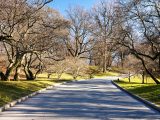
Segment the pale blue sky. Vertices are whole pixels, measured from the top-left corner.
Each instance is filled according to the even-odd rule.
[[[93,5],[99,1],[101,0],[53,0],[53,2],[49,4],[49,6],[57,10],[64,15],[65,15],[65,10],[69,8],[71,6],[78,6],[76,5],[81,6],[87,9],[91,8]]]

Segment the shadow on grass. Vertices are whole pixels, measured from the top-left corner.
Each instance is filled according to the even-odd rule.
[[[31,89],[33,88],[29,85],[24,85],[26,86],[20,85],[18,86],[15,84],[3,82],[0,82],[0,87],[1,85],[0,90],[0,106],[1,106],[7,103],[12,101],[13,100],[17,99],[26,95],[27,95],[32,92],[36,90],[35,89]]]
[[[68,82],[72,82],[73,79],[62,79],[58,80],[52,80],[57,83]]]
[[[46,79],[29,80],[13,81],[0,81],[0,106],[1,106],[7,103],[19,98],[27,95],[33,92],[37,91],[55,83],[59,83],[71,81],[72,80],[64,80],[48,79],[44,78]]]

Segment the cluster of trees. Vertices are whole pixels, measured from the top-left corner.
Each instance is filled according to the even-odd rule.
[[[9,80],[12,75],[14,79],[14,80],[18,80],[19,75],[21,68],[24,71],[26,78],[30,80],[35,79],[36,75],[43,69],[44,64],[42,60],[49,50],[50,52],[56,44],[56,41],[61,38],[66,34],[64,30],[67,26],[69,22],[67,21],[56,11],[47,7],[45,5],[53,0],[2,0],[0,4],[0,42],[2,58],[2,62],[6,62],[3,65],[3,69],[0,70],[0,74],[1,80]]]
[[[160,80],[158,80],[160,69],[160,9],[159,4],[160,4],[158,0],[126,0],[120,1],[122,0],[118,0],[113,3],[109,3],[105,1],[101,1],[98,5],[94,6],[90,11],[86,11],[79,7],[77,7],[71,10],[68,15],[73,27],[71,27],[71,32],[69,35],[74,39],[68,39],[76,43],[71,42],[76,46],[69,46],[69,50],[71,51],[71,54],[75,52],[75,56],[79,56],[81,58],[85,57],[89,59],[91,65],[100,66],[104,72],[113,65],[117,64],[124,68],[128,68],[129,72],[133,72],[149,75],[158,85]],[[84,51],[83,46],[86,46]]]
[[[158,84],[160,83],[157,78],[159,77],[160,69],[160,5],[159,7],[160,3],[158,0],[131,0],[127,1],[120,2],[122,1],[120,1],[117,8],[116,22],[116,26],[115,30],[114,37],[113,37],[116,44],[120,45],[120,47],[124,47],[129,53],[129,55],[132,55],[131,59],[128,58],[129,63],[130,62],[129,66],[140,72],[146,73],[148,75]]]
[[[48,77],[49,79],[51,74],[52,75],[54,73],[58,74],[57,75],[57,77],[58,81],[61,77],[63,73],[67,73],[73,76],[73,79],[77,79],[78,76],[86,77],[87,69],[88,71],[88,66],[86,62],[82,59],[72,57],[68,57],[63,60],[59,61],[51,61],[47,64],[47,68],[44,70],[48,73]]]
[[[0,63],[5,61],[6,67],[1,70],[0,75],[2,80],[8,80],[12,73],[14,73],[14,79],[17,80],[21,69],[23,70],[27,79],[35,79],[36,75],[43,70],[50,73],[55,72],[61,76],[62,73],[66,71],[71,74],[76,78],[83,70],[87,73],[94,72],[93,67],[85,67],[89,65],[100,67],[103,72],[112,66],[127,68],[132,72],[147,74],[158,84],[160,83],[158,79],[160,71],[160,11],[159,0],[115,0],[115,2],[108,2],[104,0],[101,1],[90,10],[86,10],[79,6],[72,7],[67,10],[67,18],[63,18],[57,11],[44,6],[52,0],[32,0],[34,1],[26,0],[6,0],[0,4],[0,45],[2,49],[0,54],[4,56]]]

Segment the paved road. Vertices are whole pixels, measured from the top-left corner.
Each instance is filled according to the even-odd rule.
[[[160,119],[160,113],[157,112],[147,107],[118,89],[108,80],[104,79],[93,79],[95,80],[77,81],[79,82],[67,83],[59,86],[54,89],[47,90],[42,93],[35,96],[20,104],[18,104],[10,109],[0,114],[0,120],[121,120],[138,119],[149,120]]]

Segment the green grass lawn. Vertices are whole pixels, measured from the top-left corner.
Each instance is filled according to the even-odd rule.
[[[123,81],[119,81],[121,82],[116,81],[116,83],[117,83],[122,87],[130,92],[139,96],[145,99],[158,105],[160,105],[160,85],[157,85],[153,83],[147,84],[142,84],[134,82],[128,83],[130,82]]]
[[[94,75],[93,77],[96,78],[101,78],[109,76],[118,76],[119,74],[119,73],[108,71],[104,73],[99,73]]]
[[[60,79],[70,80],[74,78],[70,75],[65,73],[63,73]],[[47,78],[48,77],[48,73],[42,73],[44,74],[39,74],[38,77],[41,78]],[[54,73],[49,77],[52,79],[57,79],[58,75]]]
[[[102,72],[98,73],[93,75],[93,78],[103,78],[109,76],[118,76],[119,74],[119,73],[108,71],[104,73]],[[69,74],[65,73],[63,73],[60,79],[65,80],[73,80],[73,76]],[[37,76],[41,79],[47,78],[48,74],[49,73],[42,73],[44,74],[40,74]],[[89,79],[89,75],[85,75],[83,76],[79,76],[78,75],[77,80],[88,79]],[[57,77],[58,77],[56,73],[54,73],[49,77],[52,79],[57,79]]]
[[[73,77],[70,75],[65,73],[63,74],[62,75],[60,80],[57,80],[57,76],[56,74],[52,74],[49,80],[48,77],[47,79],[48,75],[47,73],[42,73],[44,74],[40,74],[37,76],[37,80],[31,81],[23,81],[25,80],[19,81],[0,81],[0,106],[4,106],[3,105],[8,103],[19,98],[27,95],[33,92],[37,91],[55,83],[57,83],[73,80]],[[79,77],[76,79],[84,79],[83,77]]]
[[[142,83],[142,77],[139,73],[138,75],[131,76],[130,78],[131,82],[140,83]],[[145,76],[144,83],[149,83],[154,84],[155,83],[152,79],[151,77]],[[130,79],[126,78],[121,79],[125,82],[129,82],[129,80]]]
[[[19,81],[0,81],[0,106],[2,106],[7,103],[19,98],[27,95],[33,92],[37,91],[55,83],[58,83],[72,80],[73,79],[71,75],[65,74],[63,74],[60,80],[56,80],[56,76],[57,77],[55,74],[51,75],[51,78],[49,79],[47,79],[47,75],[49,74],[45,73],[43,74],[38,75],[37,80],[31,81],[23,81],[25,80]]]
[[[60,79],[63,80],[73,80],[73,76],[69,74],[65,73],[63,73]],[[42,73],[44,74],[39,74],[38,77],[44,79],[42,78],[47,78],[48,77],[48,73]],[[59,76],[55,73],[53,73],[50,77],[50,79],[57,79],[58,77]],[[84,76],[85,77],[81,76],[79,76],[78,75],[77,80],[86,79],[88,78]]]
[[[7,103],[19,98],[27,95],[31,93],[39,90],[53,84],[55,82],[52,80],[36,80],[34,81],[1,81],[0,84],[0,106],[1,106]]]

